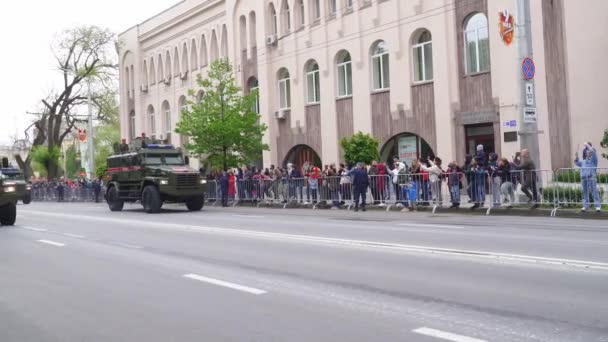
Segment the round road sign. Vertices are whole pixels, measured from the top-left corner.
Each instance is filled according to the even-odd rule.
[[[526,80],[531,80],[534,78],[535,74],[535,66],[534,61],[530,58],[525,58],[523,61],[522,65],[522,69],[523,75]]]

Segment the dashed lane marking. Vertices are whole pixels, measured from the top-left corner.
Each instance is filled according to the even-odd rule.
[[[192,279],[198,281],[215,285],[232,289],[248,293],[255,295],[259,295],[266,294],[267,291],[246,286],[228,282],[212,278],[210,278],[194,274],[187,274],[182,276],[185,278]]]
[[[467,228],[463,226],[447,225],[427,224],[406,223],[401,223],[397,225],[399,226],[408,227],[419,227],[434,228],[455,229],[465,229]]]
[[[65,244],[57,242],[56,242],[49,240],[37,240],[38,242],[54,246],[59,247],[64,247],[65,245]]]
[[[475,338],[443,331],[429,328],[425,327],[422,327],[417,329],[413,330],[413,332],[418,334],[432,337],[449,341],[456,342],[486,342],[488,341]]]

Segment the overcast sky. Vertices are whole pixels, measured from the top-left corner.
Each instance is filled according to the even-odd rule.
[[[0,144],[8,144],[17,131],[22,138],[22,131],[32,119],[24,112],[39,109],[40,99],[46,95],[57,81],[58,75],[50,47],[56,33],[75,26],[86,24],[92,24],[109,28],[117,34],[141,22],[180,1],[177,0],[107,0],[101,1],[79,0],[23,0],[19,1],[3,1],[0,5],[0,43],[2,47],[0,54],[1,75],[0,84]]]

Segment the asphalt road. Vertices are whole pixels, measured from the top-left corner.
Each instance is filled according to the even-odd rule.
[[[123,212],[111,214],[105,205],[36,203],[18,208],[18,226],[0,228],[0,342],[55,341],[447,341],[466,342],[495,341],[608,341],[608,225],[606,221],[506,217],[432,216],[428,214],[231,208],[206,208],[201,213],[190,213],[177,206],[168,206],[161,215],[145,215],[138,205],[127,206]]]

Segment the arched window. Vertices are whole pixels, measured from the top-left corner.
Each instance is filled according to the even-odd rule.
[[[224,24],[222,28],[221,47],[221,58],[228,59],[229,59],[228,44],[228,37],[227,28],[225,24]]]
[[[165,63],[165,80],[168,82],[170,82],[172,75],[172,64],[171,55],[169,51],[166,52]]]
[[[162,54],[159,54],[157,59],[158,65],[158,70],[157,74],[158,82],[161,83],[163,82],[165,77],[163,61],[162,56]]]
[[[212,33],[211,39],[210,52],[210,61],[213,62],[219,58],[219,53],[218,42],[217,37],[215,29]]]
[[[296,28],[299,29],[304,27],[306,22],[305,17],[306,17],[305,12],[305,7],[304,0],[297,0],[295,5],[294,12],[296,20]]]
[[[196,96],[196,99],[197,103],[201,104],[204,98],[204,94],[205,94],[203,90],[202,90],[198,91],[198,92]]]
[[[278,75],[279,109],[284,110],[290,109],[291,105],[290,75],[287,69],[283,68],[279,70]]]
[[[335,16],[337,15],[338,7],[337,0],[328,0],[329,13],[331,16]]]
[[[311,59],[306,65],[305,71],[306,75],[306,98],[308,104],[318,104],[320,101],[320,76],[319,67],[317,62]]]
[[[429,81],[433,80],[433,69],[432,46],[432,37],[430,31],[424,30],[417,35],[416,34],[413,47],[414,75],[414,81],[418,82]]]
[[[252,49],[257,47],[257,23],[256,16],[255,12],[251,11],[249,15],[249,21],[250,31],[249,29],[250,34],[249,39],[249,43]]]
[[[163,115],[163,129],[164,133],[170,134],[172,131],[171,113],[171,109],[169,104],[168,101],[164,101],[162,105]]]
[[[149,71],[150,75],[149,77],[150,83],[151,85],[155,85],[157,81],[156,74],[156,69],[154,59],[154,57],[151,57],[150,60],[150,64]]]
[[[206,37],[207,36],[203,35],[201,37],[201,43],[200,62],[201,68],[204,67],[206,67],[208,64],[208,54],[206,41]]]
[[[337,65],[338,87],[338,97],[346,97],[352,95],[352,62],[351,55],[346,51],[340,51],[337,56]]]
[[[272,34],[278,34],[278,19],[276,10],[273,4],[271,2],[269,5],[269,19],[270,21],[268,27],[268,31]]]
[[[192,39],[191,46],[191,70],[194,71],[198,69],[199,68],[198,53],[197,48],[196,39]]]
[[[465,70],[467,74],[477,73],[487,71],[490,69],[488,22],[486,16],[480,12],[472,15],[465,21],[464,34],[466,70]]]
[[[291,13],[288,1],[287,0],[282,0],[281,12],[282,35],[288,34],[291,30]]]
[[[136,118],[135,111],[131,111],[129,115],[129,139],[130,141],[135,139],[136,133],[135,133],[136,128],[135,126],[136,122]]]
[[[182,52],[181,71],[184,74],[188,72],[190,70],[188,60],[189,57],[187,43],[185,42],[183,43]]]
[[[174,47],[173,60],[173,76],[175,77],[179,77],[181,73],[179,50],[177,46]]]
[[[146,89],[149,85],[149,71],[147,61],[147,59],[144,59],[143,62],[142,70],[142,74],[143,80],[142,84]]]
[[[260,111],[260,105],[259,98],[260,100],[259,91],[259,84],[257,78],[253,77],[249,79],[247,86],[249,93],[255,93],[256,95],[256,100],[253,107],[254,112],[258,113],[259,115]]]
[[[149,104],[147,112],[148,114],[148,124],[151,135],[155,135],[156,133],[156,124],[155,111],[153,106]]]
[[[372,54],[371,59],[372,68],[373,90],[384,90],[390,88],[390,74],[389,55],[389,51],[387,45],[384,41],[378,41],[374,46],[372,50]]]
[[[130,98],[132,97],[131,90],[131,84],[130,79],[131,77],[129,67],[126,67],[124,71],[124,86],[126,90],[127,94],[127,97]]]
[[[240,29],[239,31],[240,41],[239,39],[240,45],[240,52],[244,52],[246,53],[248,49],[247,40],[247,22],[246,16],[242,15],[239,20],[239,25]]]

